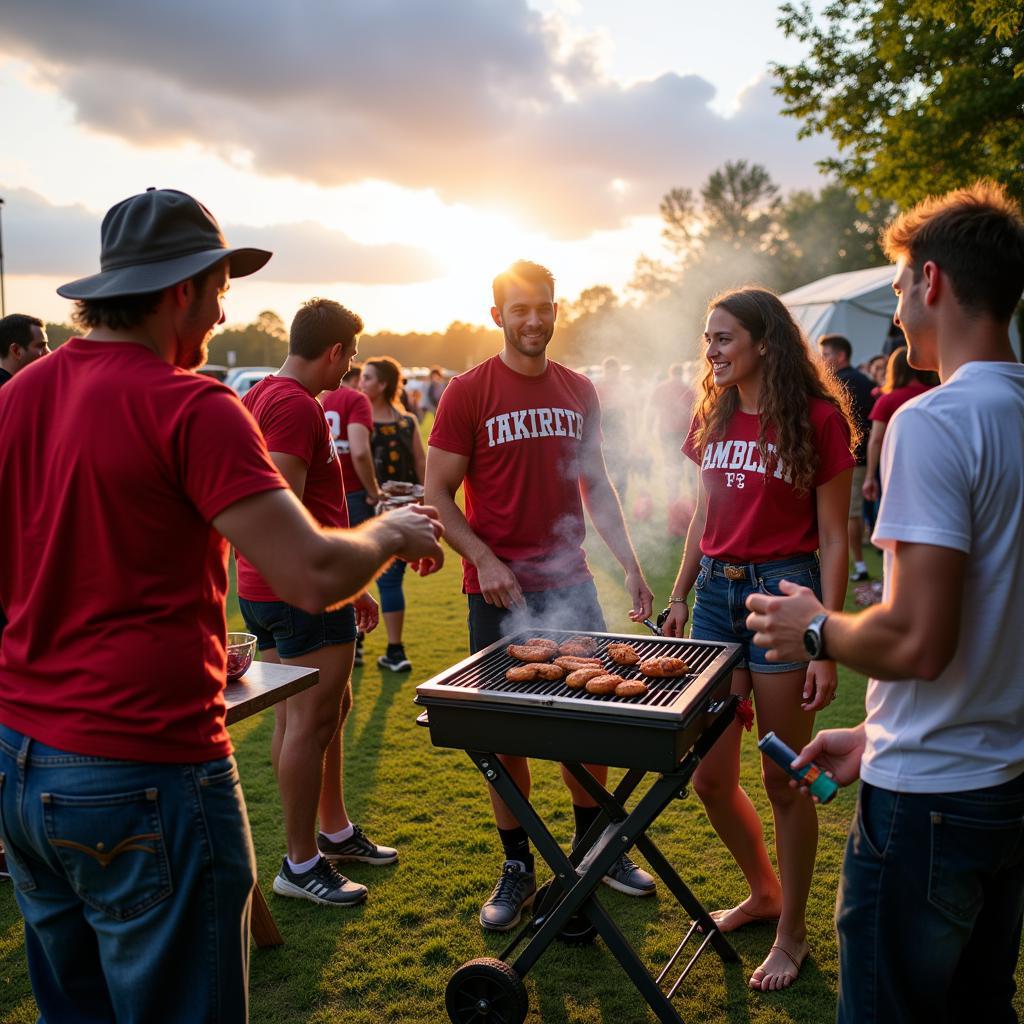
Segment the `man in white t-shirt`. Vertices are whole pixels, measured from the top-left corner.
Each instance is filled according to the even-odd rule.
[[[886,232],[886,251],[896,262],[897,323],[906,333],[912,367],[938,370],[943,385],[904,404],[889,424],[882,459],[883,497],[873,541],[886,552],[883,603],[859,614],[826,614],[810,590],[783,583],[787,597],[751,596],[748,623],[772,660],[827,656],[869,675],[866,720],[855,728],[821,731],[793,763],[797,768],[813,760],[843,784],[863,780],[845,855],[836,917],[840,954],[839,1024],[889,1022],[1018,1021],[1012,1004],[1024,906],[1024,538],[1019,521],[1024,502],[1024,372],[1009,342],[1009,321],[1024,289],[1024,220],[1001,186],[981,184],[924,202],[895,221]]]

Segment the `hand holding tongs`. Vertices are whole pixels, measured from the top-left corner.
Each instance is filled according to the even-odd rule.
[[[658,616],[656,622],[652,622],[650,618],[646,618],[640,621],[656,636],[664,636],[662,628],[670,613],[670,608],[666,607]]]

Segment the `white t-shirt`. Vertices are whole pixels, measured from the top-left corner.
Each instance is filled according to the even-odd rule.
[[[974,361],[959,368],[946,383],[908,402],[896,412],[886,433],[882,456],[883,496],[873,540],[885,550],[885,585],[888,598],[896,542],[924,543],[968,553],[958,648],[951,662],[937,680],[870,681],[867,692],[866,746],[861,774],[868,783],[897,792],[917,793],[966,791],[998,785],[1024,773],[1024,534],[1021,519],[1024,508],[1024,365]]]

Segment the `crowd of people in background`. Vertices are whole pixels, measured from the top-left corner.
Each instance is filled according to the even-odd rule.
[[[882,353],[854,368],[850,339],[829,333],[810,345],[779,296],[753,285],[720,294],[709,303],[696,368],[675,362],[655,380],[609,356],[593,379],[547,358],[557,316],[553,274],[522,260],[494,278],[491,315],[503,336],[499,353],[452,379],[438,366],[415,389],[387,355],[353,367],[363,320],[335,301],[313,298],[294,314],[284,364],[238,399],[223,385],[198,375],[231,278],[256,273],[272,254],[228,245],[211,213],[185,193],[153,189],[115,205],[103,220],[101,272],[62,286],[83,332],[50,355],[43,322],[18,313],[0,320],[0,434],[34,441],[0,446],[0,517],[19,526],[0,537],[0,713],[0,827],[25,924],[30,975],[42,1019],[246,1020],[253,847],[225,720],[225,618],[229,545],[237,555],[239,608],[265,660],[318,669],[320,682],[277,706],[271,749],[287,844],[273,892],[337,908],[363,902],[368,890],[339,872],[339,863],[394,864],[399,851],[373,842],[345,811],[343,731],[365,640],[383,616],[388,645],[376,662],[388,674],[412,670],[403,641],[407,572],[434,573],[443,565],[442,536],[462,558],[470,653],[524,626],[603,632],[606,624],[583,547],[588,519],[621,567],[632,622],[647,620],[654,604],[622,507],[633,487],[647,516],[654,456],[660,459],[667,520],[685,506],[686,541],[664,619],[665,635],[740,645],[732,686],[744,709],[696,769],[694,788],[750,891],[744,901],[710,915],[721,933],[770,920],[775,939],[748,984],[763,992],[791,986],[810,952],[806,912],[819,838],[815,805],[769,760],[762,775],[776,834],[777,871],[764,845],[762,820],[739,780],[743,724],[774,733],[846,784],[864,775],[844,864],[838,911],[841,1024],[926,1019],[1010,1020],[1024,905],[1024,699],[1019,654],[1024,549],[1016,523],[1024,496],[1024,373],[1010,348],[1008,326],[1024,285],[1024,221],[1000,187],[980,184],[906,212],[885,233],[899,306]],[[493,788],[489,791],[503,864],[478,917],[485,930],[512,930],[537,894],[534,856],[524,827]],[[813,736],[815,714],[836,698],[839,662],[871,675],[864,724]],[[868,583],[864,527],[877,521],[873,538],[885,551],[885,591],[878,606],[856,616],[842,613],[848,582]],[[630,897],[653,896],[657,882],[622,849],[603,882]],[[595,829],[602,809],[573,773],[563,768],[577,841]],[[163,858],[146,878],[105,869],[139,840],[154,841]],[[502,769],[528,798],[532,779],[526,758],[499,755]],[[112,850],[92,840],[112,820],[125,839]],[[37,451],[62,452],[67,472],[49,473]],[[434,414],[426,447],[419,418]],[[603,786],[607,766],[585,766]],[[397,493],[411,503],[383,511]]]

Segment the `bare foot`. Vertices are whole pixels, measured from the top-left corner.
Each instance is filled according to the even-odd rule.
[[[748,899],[736,907],[711,911],[709,915],[716,923],[720,932],[724,934],[729,933],[750,925],[777,922],[781,910],[774,910],[770,905],[756,906]]]
[[[777,944],[772,946],[768,955],[759,967],[754,971],[749,983],[750,987],[763,992],[778,991],[789,987],[798,976],[803,962],[809,953],[809,945],[805,940],[787,947]]]

